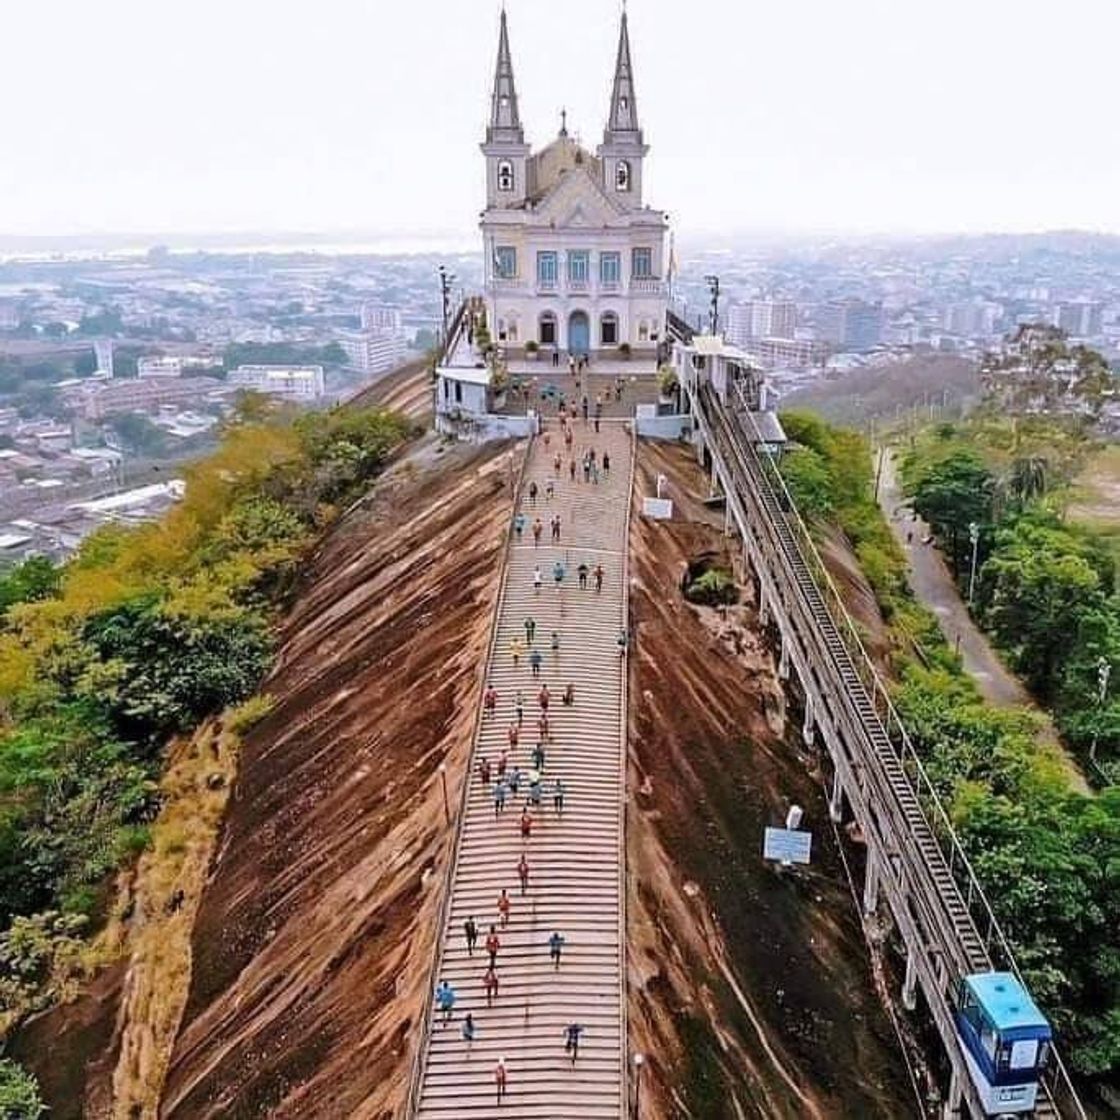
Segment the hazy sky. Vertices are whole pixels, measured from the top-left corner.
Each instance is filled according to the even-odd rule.
[[[470,233],[482,202],[482,137],[493,70],[499,3],[492,0],[3,0],[0,78],[0,233],[280,230]],[[668,210],[680,230],[780,230],[931,231],[1081,227],[1120,231],[1120,152],[1115,51],[1120,38],[1120,1],[1100,0],[631,0],[629,7],[639,110],[648,143],[647,200]],[[587,144],[598,142],[606,114],[620,8],[613,0],[507,0],[511,40],[523,121],[534,146],[553,138],[561,105]]]

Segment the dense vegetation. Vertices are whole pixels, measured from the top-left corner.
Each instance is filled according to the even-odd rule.
[[[1046,420],[1004,420],[983,416],[957,425],[940,425],[921,436],[903,459],[902,478],[915,508],[930,524],[965,594],[972,579],[970,526],[975,526],[977,571],[974,586],[974,612],[1039,700],[1052,709],[1063,735],[1073,747],[1097,755],[1105,774],[1120,779],[1120,688],[1109,689],[1101,702],[1101,663],[1120,669],[1120,597],[1117,593],[1115,561],[1107,545],[1089,531],[1065,520],[1062,512],[1068,485],[1078,468],[1086,445],[1066,425]]]
[[[906,588],[904,560],[873,500],[869,448],[861,438],[800,414],[785,414],[782,423],[799,446],[786,454],[782,469],[799,508],[818,519],[828,516],[849,534],[888,619],[899,633],[896,702],[1035,994],[1061,1031],[1061,1045],[1076,1070],[1086,1076],[1115,1077],[1120,1069],[1120,791],[1112,786],[1093,797],[1071,791],[1066,769],[1038,745],[1035,722],[1028,712],[995,711],[984,704],[927,611],[913,603]],[[1089,733],[1075,721],[1106,719],[1089,700],[1095,675],[1094,658],[1118,635],[1114,579],[1107,556],[1084,534],[1063,524],[1041,498],[1036,467],[1017,462],[1034,445],[1022,430],[1004,473],[994,473],[978,454],[976,432],[942,428],[917,446],[905,472],[920,510],[936,522],[940,538],[964,579],[969,565],[968,521],[981,516],[986,550],[979,591],[980,608],[1019,668],[1058,700],[1064,729],[1073,737]],[[1072,445],[1056,437],[1055,462],[1069,455]],[[1115,723],[1093,723],[1104,738],[1115,733]],[[1115,707],[1104,709],[1115,722]]]
[[[157,780],[167,739],[253,694],[270,665],[269,615],[291,590],[300,557],[317,531],[367,485],[406,432],[402,420],[380,411],[335,411],[290,418],[251,398],[213,456],[187,469],[186,498],[160,522],[133,529],[107,528],[88,539],[72,561],[60,570],[41,560],[29,561],[0,581],[0,1018],[0,1028],[51,1002],[81,966],[87,940],[111,902],[110,874],[149,843],[149,826],[160,809]]]

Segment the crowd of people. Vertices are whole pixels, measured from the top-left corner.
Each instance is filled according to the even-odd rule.
[[[517,863],[510,866],[510,886],[500,888],[491,914],[481,922],[472,914],[463,923],[462,932],[468,956],[473,959],[483,937],[478,966],[487,1009],[499,1004],[501,984],[502,936],[516,920],[516,911],[546,887],[535,880],[532,871],[532,837],[551,818],[562,821],[569,793],[555,760],[563,757],[563,744],[554,733],[554,695],[542,673],[549,657],[555,671],[559,669],[562,634],[558,629],[544,630],[530,613],[508,643],[508,655],[519,674],[524,660],[529,675],[523,687],[511,689],[504,696],[490,683],[483,692],[483,720],[509,720],[497,759],[480,752],[471,775],[493,807],[495,827],[516,827],[521,849]],[[537,513],[538,502],[551,503],[559,486],[574,486],[610,477],[610,456],[591,447],[584,451],[579,472],[572,452],[574,419],[560,415],[560,436],[569,459],[568,479],[565,484],[563,454],[550,451],[550,432],[542,437],[553,474],[541,483],[535,478],[528,483],[522,500],[530,512],[518,507],[513,520],[514,545],[523,545],[526,528],[531,530],[533,549],[540,548],[545,524]],[[607,574],[600,559],[590,556],[580,559],[575,570],[579,593],[601,595]],[[457,995],[449,980],[441,980],[434,995],[437,1020],[445,1028],[454,1018]],[[567,938],[560,930],[553,928],[539,950],[554,971],[560,969]],[[573,1064],[577,1061],[584,1024],[572,1021],[563,1027],[564,1054]],[[511,1072],[503,1056],[492,1071],[498,1105],[503,1101]],[[462,1042],[469,1046],[480,1034],[474,1011],[466,1011],[459,1026]],[[561,708],[579,711],[575,683],[569,679],[557,696]],[[558,556],[548,570],[559,593],[569,575],[565,564]],[[549,517],[550,542],[561,543],[562,519],[556,510]],[[538,563],[532,573],[534,596],[541,595],[546,576]],[[617,645],[620,656],[626,652],[626,630],[620,630]],[[527,728],[526,693],[536,718]],[[513,825],[504,824],[512,808]]]

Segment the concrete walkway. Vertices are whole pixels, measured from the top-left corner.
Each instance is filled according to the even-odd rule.
[[[1040,720],[1040,738],[1057,752],[1069,771],[1071,783],[1079,792],[1088,793],[1089,787],[1076,761],[1066,751],[1048,714],[1038,706],[1019,678],[1006,667],[984,634],[974,622],[940,551],[933,542],[921,543],[930,536],[930,527],[923,520],[914,518],[900,490],[893,453],[885,449],[879,492],[879,503],[908,560],[910,587],[917,598],[934,613],[947,643],[959,651],[964,669],[974,680],[982,697],[996,708],[1029,708]]]
[[[495,711],[483,719],[473,752],[469,799],[460,832],[447,927],[442,936],[439,979],[451,983],[457,998],[447,1026],[434,1008],[418,1111],[423,1120],[503,1117],[548,1120],[619,1120],[624,1106],[623,866],[624,664],[616,645],[624,617],[631,440],[623,423],[603,422],[600,434],[577,420],[570,454],[554,421],[533,443],[520,502],[528,520],[522,539],[510,548],[487,683],[497,692]],[[530,836],[521,832],[535,748],[541,741],[539,691],[543,683],[551,692],[540,805],[529,806]],[[588,448],[610,455],[610,474],[597,483],[570,480],[566,463]],[[504,808],[496,812],[493,792],[499,758],[508,748],[507,775],[517,766],[522,774],[517,795],[507,793]],[[485,945],[492,924],[501,943],[496,956],[497,995],[489,1002],[484,984],[488,961]],[[526,650],[514,663],[513,650],[525,639],[527,617],[537,624],[530,650],[541,654],[540,679],[534,677]],[[603,590],[578,587],[579,564],[604,568]],[[583,1028],[577,1061],[565,1049],[564,1029],[574,1022]],[[498,1107],[494,1070],[502,1057],[507,1071],[507,1094]],[[507,748],[520,694],[525,714],[516,747]],[[469,952],[463,924],[472,917],[479,929],[479,944]],[[550,938],[555,931],[564,939],[559,964],[550,959]],[[498,900],[503,889],[510,899],[508,926],[502,923]],[[561,519],[560,543],[551,543],[550,521],[557,513]],[[461,1035],[467,1011],[476,1025],[473,1042]],[[520,887],[518,865],[523,854],[528,864],[528,886]],[[531,524],[538,516],[544,525],[539,545],[534,543]],[[554,803],[556,779],[564,786],[562,813]],[[483,758],[492,767],[489,785],[478,774]],[[567,684],[574,685],[574,704],[561,702]],[[559,586],[552,571],[557,560],[565,567]],[[527,496],[531,481],[539,487],[535,505]],[[558,449],[563,457],[559,476],[552,463]],[[534,589],[534,569],[540,568],[543,586]],[[553,499],[545,496],[549,480],[556,487]]]

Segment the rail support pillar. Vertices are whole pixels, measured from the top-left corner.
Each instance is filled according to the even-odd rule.
[[[832,821],[838,823],[843,820],[843,791],[840,772],[837,768],[834,773],[831,795],[829,801],[829,813]]]
[[[959,1074],[954,1067],[951,1076],[949,1089],[942,1108],[942,1120],[958,1120],[962,1117],[963,1093]]]
[[[868,850],[865,877],[865,886],[863,898],[863,908],[865,915],[873,915],[877,909],[880,870],[879,865],[879,859],[876,853],[869,848]]]
[[[815,723],[812,698],[807,694],[805,698],[804,721],[802,730],[803,740],[806,746],[812,746],[814,741]]]
[[[770,623],[771,619],[770,603],[760,584],[759,599],[759,616],[760,622],[763,627],[768,627]]]
[[[779,636],[780,649],[778,669],[778,676],[780,680],[785,681],[789,679],[790,668],[789,643],[784,631]]]
[[[904,981],[902,989],[902,1004],[908,1010],[914,1010],[916,1005],[917,966],[915,952],[908,946],[906,958]]]

